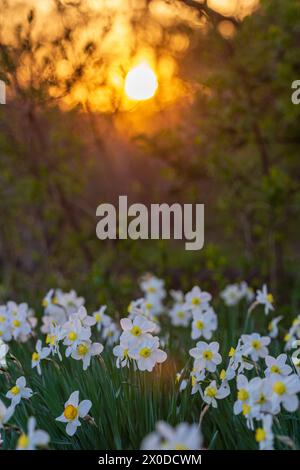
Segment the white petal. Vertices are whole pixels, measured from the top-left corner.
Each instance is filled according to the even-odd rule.
[[[84,400],[79,404],[78,411],[79,417],[83,418],[84,417],[87,415],[92,405],[92,402],[89,400]]]

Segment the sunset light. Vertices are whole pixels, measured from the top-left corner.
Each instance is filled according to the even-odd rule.
[[[158,83],[157,78],[150,66],[144,63],[135,67],[129,71],[126,77],[125,84],[125,90],[126,94],[130,99],[139,101],[151,99],[155,94],[158,87]]]

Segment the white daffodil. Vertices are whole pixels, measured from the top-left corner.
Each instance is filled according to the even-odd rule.
[[[279,330],[278,327],[279,322],[281,321],[283,317],[282,316],[278,316],[271,321],[268,326],[269,336],[273,339],[278,337]]]
[[[274,299],[272,294],[268,292],[266,284],[264,284],[261,290],[257,290],[256,295],[256,302],[259,304],[264,305],[265,309],[265,314],[268,315],[270,311],[274,311]]]
[[[292,412],[296,411],[299,405],[299,401],[297,395],[300,391],[300,379],[297,374],[293,374],[286,377],[271,376],[270,378],[272,391],[272,397],[271,397],[273,409],[273,413],[277,414],[280,410],[281,403],[283,407],[286,411]]]
[[[159,348],[159,337],[153,337],[150,335],[145,335],[142,341],[139,342],[130,349],[129,352],[130,357],[136,360],[139,370],[143,371],[147,370],[147,371],[151,372],[157,363],[163,363],[167,358],[167,354]]]
[[[240,414],[243,410],[243,406],[244,404],[248,404],[250,403],[251,393],[251,381],[249,382],[247,378],[243,375],[238,375],[237,380],[237,399],[235,403],[234,402],[234,406],[233,410],[235,415],[236,415]]]
[[[250,335],[242,335],[242,339],[244,346],[243,351],[243,355],[248,356],[255,362],[261,358],[265,358],[268,354],[268,348],[266,347],[270,344],[271,338],[266,336],[264,337],[257,333],[254,333]]]
[[[174,428],[173,428],[168,424],[164,422],[158,422],[156,425],[156,431],[145,437],[141,445],[141,450],[175,450],[179,451],[190,450],[201,450],[202,442],[202,437],[198,425],[190,425],[186,423],[181,423]]]
[[[250,381],[251,397],[251,403],[259,407],[258,414],[262,415],[262,413],[272,413],[272,400],[271,402],[272,394],[270,384],[270,382],[268,378],[261,379],[260,377],[256,377]]]
[[[273,417],[270,415],[265,415],[262,419],[262,427],[257,428],[255,432],[255,438],[256,442],[258,442],[260,451],[261,450],[272,450],[274,449],[273,444],[274,446],[274,435],[272,431]]]
[[[24,376],[23,376],[19,378],[18,378],[15,385],[7,392],[6,397],[10,399],[11,401],[11,405],[14,406],[18,405],[20,403],[21,399],[28,399],[32,397],[33,391],[28,387],[26,387],[26,380]]]
[[[129,338],[122,338],[122,335],[120,339],[120,344],[118,345],[113,348],[113,355],[117,357],[116,362],[117,369],[118,368],[120,368],[125,367],[129,365],[130,358],[129,353],[130,348],[132,345],[132,340]]]
[[[211,372],[215,372],[216,368],[222,361],[221,355],[218,352],[219,348],[219,344],[216,342],[207,343],[201,341],[196,344],[196,348],[192,348],[189,353],[195,360],[194,364],[195,368],[199,370],[206,369]]]
[[[230,284],[225,287],[225,288],[220,294],[220,296],[224,302],[228,307],[237,305],[240,301],[242,297],[242,295],[238,285],[236,284]]]
[[[87,370],[90,364],[91,359],[93,356],[97,356],[100,355],[103,350],[104,349],[102,344],[98,343],[91,343],[93,342],[89,340],[87,341],[79,344],[76,349],[72,351],[71,356],[73,358],[76,360],[82,360],[83,362],[83,370]]]
[[[15,408],[14,406],[11,406],[7,408],[0,398],[0,429],[2,429],[4,424],[6,424],[12,416],[14,414]]]
[[[249,302],[251,302],[254,298],[255,297],[254,290],[244,281],[243,281],[239,284],[239,288],[242,298],[244,298]]]
[[[213,331],[217,330],[217,323],[216,316],[212,309],[208,309],[207,311],[194,311],[193,314],[192,331],[191,335],[192,339],[197,339],[203,336],[207,340],[211,339]]]
[[[66,293],[61,291],[62,290],[56,290],[56,303],[60,305],[64,308],[67,313],[68,317],[75,313],[80,309],[80,307],[84,305],[85,301],[83,297],[79,297],[75,291],[76,290],[70,290],[72,291]]]
[[[267,356],[265,359],[265,363],[266,361],[267,368],[265,371],[266,378],[267,377],[271,376],[269,375],[287,376],[291,374],[292,372],[292,368],[288,365],[286,363],[287,359],[287,355],[285,354],[280,354],[277,358],[271,357],[273,356]]]
[[[223,399],[229,395],[230,393],[230,389],[228,385],[222,385],[218,388],[214,379],[204,390],[201,394],[203,401],[215,408],[217,408],[217,400]]]
[[[172,325],[177,326],[181,326],[186,327],[189,325],[191,318],[191,313],[188,309],[184,308],[184,307],[182,303],[177,303],[170,309],[169,314]]]
[[[51,351],[50,347],[42,347],[42,343],[39,339],[36,344],[36,349],[33,353],[32,356],[32,360],[31,364],[32,368],[36,367],[39,375],[41,375],[41,361],[46,358],[50,355]]]
[[[5,369],[7,368],[6,356],[8,352],[9,349],[8,345],[2,342],[0,338],[0,368]]]
[[[20,436],[17,443],[17,450],[36,450],[37,447],[43,447],[47,446],[50,440],[48,433],[42,430],[35,429],[36,425],[36,421],[34,417],[30,417],[28,421],[28,429],[26,435],[25,433]]]
[[[112,321],[110,317],[108,317],[109,320],[107,321],[102,330],[101,335],[104,341],[106,341],[106,345],[111,346],[115,345],[118,341],[120,337],[120,330],[116,324]]]
[[[192,389],[191,390],[191,394],[193,395],[198,392],[201,394],[202,392],[201,385],[204,380],[205,380],[206,376],[206,369],[198,370],[194,367],[190,374],[191,380]]]
[[[98,310],[93,313],[93,316],[96,322],[96,327],[99,332],[102,329],[103,325],[107,324],[109,322],[108,318],[109,319],[108,315],[105,314],[107,307],[106,305],[102,305]]]
[[[81,306],[78,310],[78,311],[70,315],[70,319],[73,321],[79,320],[83,327],[91,327],[95,325],[96,323],[96,319],[92,316],[88,315],[86,308],[83,306]]]
[[[77,427],[81,426],[79,419],[80,418],[82,419],[88,414],[92,404],[90,400],[84,400],[79,403],[79,391],[74,391],[70,396],[68,400],[64,406],[64,411],[61,416],[55,419],[63,423],[67,423],[66,427],[66,431],[69,436],[73,436],[77,431]]]
[[[124,318],[120,321],[123,332],[121,336],[121,340],[131,340],[134,344],[138,340],[144,337],[147,333],[151,333],[155,331],[156,327],[155,323],[149,320],[141,315],[137,315],[133,321],[128,318]]]
[[[60,353],[59,346],[60,341],[64,338],[64,333],[61,326],[55,324],[53,321],[50,327],[50,330],[46,337],[46,343],[50,349],[51,354],[53,355],[57,354],[60,360],[62,360],[62,357]]]
[[[152,275],[146,275],[142,280],[140,284],[141,289],[145,294],[147,298],[151,298],[155,297],[161,299],[165,297],[166,293],[164,287],[164,281]]]
[[[212,298],[211,294],[207,292],[201,290],[198,286],[194,286],[191,291],[188,292],[185,296],[185,304],[186,308],[190,309],[193,311],[198,309],[199,310],[208,308],[210,302]]]
[[[253,364],[252,364],[244,358],[243,354],[244,348],[244,346],[241,339],[239,339],[238,343],[236,348],[231,347],[229,354],[228,354],[230,358],[228,368],[226,369],[231,370],[232,370],[238,375],[243,374],[244,370],[252,370],[254,366]]]
[[[91,336],[91,329],[88,327],[84,327],[81,322],[82,321],[76,320],[67,322],[63,327],[64,337],[63,344],[67,346],[65,353],[66,357],[69,357],[73,351],[75,351],[80,344],[85,342],[89,340]]]
[[[10,317],[11,329],[11,333],[14,339],[23,342],[27,340],[29,334],[30,334],[32,330],[29,320],[28,322],[30,312],[27,303],[22,303],[18,305],[14,302],[10,301],[7,304],[8,310]]]

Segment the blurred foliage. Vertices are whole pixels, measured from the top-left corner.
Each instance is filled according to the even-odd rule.
[[[299,285],[299,255],[298,244],[300,215],[299,206],[300,173],[299,160],[299,129],[300,107],[291,103],[291,84],[299,75],[300,54],[299,50],[300,10],[298,1],[264,0],[259,11],[240,23],[233,38],[225,39],[213,30],[203,38],[200,59],[205,70],[201,80],[201,86],[197,106],[197,119],[193,155],[186,155],[186,140],[178,138],[180,130],[162,131],[152,139],[141,137],[142,146],[162,159],[167,159],[174,172],[174,189],[188,188],[187,195],[197,201],[207,199],[207,213],[214,213],[215,219],[211,227],[214,234],[218,233],[217,241],[234,265],[244,269],[244,273],[251,273],[267,278],[278,295],[287,294],[291,285]]]

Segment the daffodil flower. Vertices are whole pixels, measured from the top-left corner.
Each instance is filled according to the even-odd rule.
[[[30,417],[28,421],[28,426],[27,433],[23,433],[19,438],[17,444],[17,450],[36,450],[37,447],[45,447],[50,442],[50,438],[47,432],[40,430],[35,429],[36,421],[34,417]]]
[[[145,437],[141,445],[141,450],[175,450],[179,451],[190,450],[200,450],[202,445],[202,436],[200,431],[198,425],[194,424],[190,425],[186,423],[180,423],[174,428],[165,422],[160,421],[156,425],[156,431]]]
[[[24,376],[21,376],[23,377],[18,378],[15,385],[7,392],[6,397],[10,399],[11,401],[11,405],[15,407],[17,405],[20,403],[21,399],[28,399],[32,397],[33,391],[28,387],[26,387],[26,380]]]
[[[69,436],[73,436],[76,432],[78,427],[81,426],[79,419],[83,419],[88,413],[92,405],[91,400],[84,400],[79,403],[79,391],[74,391],[70,396],[68,400],[64,406],[64,411],[61,416],[55,419],[63,423],[67,423],[66,427],[66,431]]]

